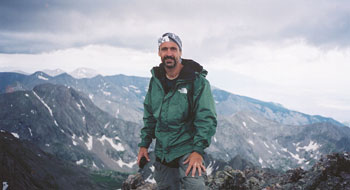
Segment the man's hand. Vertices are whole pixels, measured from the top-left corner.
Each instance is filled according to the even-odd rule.
[[[140,161],[142,157],[144,157],[148,160],[146,161],[150,161],[150,159],[148,153],[148,148],[144,147],[140,147],[140,149],[138,155],[137,162],[140,167]]]
[[[189,164],[187,168],[185,175],[187,176],[191,169],[192,167],[192,177],[194,177],[197,169],[200,177],[203,169],[204,172],[206,172],[206,169],[204,165],[203,164],[203,160],[202,156],[198,153],[196,152],[192,152],[189,156],[183,163],[184,164],[190,163]]]

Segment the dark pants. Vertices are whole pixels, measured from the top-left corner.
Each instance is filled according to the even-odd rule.
[[[169,167],[157,161],[154,164],[155,169],[154,173],[154,177],[157,183],[158,189],[161,190],[181,190],[181,185],[183,184],[185,190],[206,190],[205,182],[204,177],[206,174],[202,170],[202,176],[199,176],[198,172],[196,172],[195,177],[192,177],[192,172],[191,170],[187,177],[185,174],[188,164],[184,165],[183,163],[187,158],[190,154],[187,154],[178,159],[178,163],[179,167],[175,168]]]

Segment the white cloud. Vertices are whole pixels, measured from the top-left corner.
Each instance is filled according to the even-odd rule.
[[[288,108],[293,109],[311,114],[319,114],[341,120],[349,120],[350,106],[350,89],[347,87],[350,82],[350,76],[348,73],[350,70],[350,48],[335,48],[327,49],[318,47],[307,43],[303,40],[297,39],[277,43],[263,42],[259,42],[233,49],[225,56],[217,58],[212,58],[209,62],[207,68],[213,76],[208,75],[212,82],[222,88],[227,89],[237,94],[241,94],[267,101],[271,101],[281,103]],[[222,72],[224,70],[224,77]]]
[[[100,73],[106,75],[122,74],[142,76],[150,76],[150,70],[153,66],[157,65],[160,61],[157,55],[157,52],[144,52],[132,49],[115,47],[103,45],[90,45],[80,48],[73,48],[37,54],[0,54],[0,67],[10,66],[14,68],[22,70],[26,72],[34,72],[39,70],[59,68],[69,72],[80,67],[87,67],[96,70]]]
[[[289,40],[285,42],[274,43],[264,42],[258,42],[253,44],[243,45],[228,52],[228,54],[222,57],[214,58],[210,61],[210,66],[217,68],[224,68],[241,74],[250,76],[256,79],[275,84],[296,85],[302,85],[312,87],[319,84],[321,81],[322,85],[344,85],[350,81],[348,74],[350,67],[348,63],[350,59],[350,48],[338,49],[340,48],[325,49],[305,43],[305,41],[296,39],[298,40]]]

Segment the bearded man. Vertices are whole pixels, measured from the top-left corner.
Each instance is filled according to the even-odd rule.
[[[182,185],[186,189],[197,190],[202,190],[206,189],[204,177],[206,170],[203,159],[204,149],[210,145],[211,137],[215,134],[217,123],[217,117],[213,98],[209,82],[206,79],[207,71],[199,64],[193,60],[181,58],[182,54],[182,43],[179,37],[173,33],[165,33],[158,41],[158,53],[162,62],[159,66],[155,67],[151,70],[152,75],[146,97],[144,103],[144,126],[141,130],[141,141],[139,144],[138,164],[143,156],[149,161],[148,149],[153,139],[156,139],[155,152],[156,158],[154,176],[157,183],[158,189],[162,189],[180,190]]]

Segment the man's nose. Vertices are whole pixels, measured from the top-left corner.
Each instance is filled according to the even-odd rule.
[[[169,48],[166,52],[166,55],[172,55],[172,52]]]

